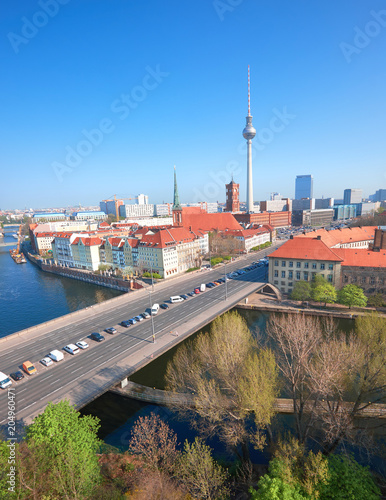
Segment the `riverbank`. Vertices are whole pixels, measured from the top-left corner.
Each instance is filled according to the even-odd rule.
[[[126,280],[113,276],[115,277],[94,274],[90,271],[73,269],[51,264],[46,264],[40,259],[29,252],[26,252],[27,258],[41,270],[47,272],[61,276],[109,288],[124,292],[128,292],[132,290],[142,288],[142,285],[133,280]]]
[[[379,311],[374,308],[354,308],[350,309],[346,306],[338,304],[328,304],[325,306],[321,306],[316,303],[310,303],[306,306],[301,302],[288,299],[279,301],[274,297],[267,294],[255,293],[237,304],[236,308],[250,310],[284,313],[293,314],[303,314],[315,316],[331,316],[336,318],[349,319],[354,319],[359,316],[367,314],[376,311],[382,316],[386,318],[386,314],[384,310]]]

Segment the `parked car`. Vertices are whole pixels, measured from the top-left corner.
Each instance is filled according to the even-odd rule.
[[[106,333],[113,334],[117,333],[117,330],[115,328],[111,327],[112,328],[108,328],[104,330]]]
[[[185,300],[189,299],[188,298],[188,296],[184,294],[181,294],[181,297]]]
[[[53,360],[49,357],[48,356],[43,358],[40,361],[41,364],[45,366],[49,366],[53,364]]]
[[[53,360],[53,361],[58,362],[64,359],[64,357],[63,353],[56,349],[52,351],[47,355]]]
[[[90,335],[90,337],[91,339],[97,342],[102,342],[106,338],[99,333],[95,332]]]
[[[169,308],[168,304],[164,303],[160,305],[161,308],[165,310],[168,309],[169,309]]]
[[[193,297],[195,294],[194,290],[193,292],[189,292],[187,295],[191,297]]]
[[[134,318],[132,318],[128,320],[131,325],[133,325],[137,323],[136,319]]]
[[[127,320],[123,321],[119,324],[122,326],[127,328],[129,327],[131,323]]]
[[[83,350],[88,348],[89,346],[87,342],[83,341],[77,341],[75,345],[81,349]]]
[[[142,313],[142,317],[145,319],[146,319],[150,318],[150,314],[149,313],[145,311],[146,312]]]
[[[13,380],[18,381],[24,378],[24,373],[23,375],[22,371],[18,370],[18,371],[11,373],[10,376]]]
[[[27,361],[23,363],[22,367],[25,372],[29,375],[35,374],[37,373],[37,369],[36,368],[30,361]]]
[[[135,317],[135,320],[138,322],[140,322],[144,320],[144,318],[140,315],[139,315]]]
[[[74,344],[70,344],[63,347],[63,350],[69,353],[70,354],[74,355],[80,352],[79,348]]]
[[[13,384],[12,383],[12,382],[8,376],[2,372],[0,372],[0,388],[5,389]]]
[[[200,293],[200,289],[198,288],[197,287],[194,291],[195,294],[199,294]]]

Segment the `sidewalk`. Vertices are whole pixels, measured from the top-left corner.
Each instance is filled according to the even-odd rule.
[[[263,310],[274,312],[301,313],[318,316],[332,316],[338,318],[353,319],[360,315],[365,315],[375,311],[375,308],[364,309],[366,308],[354,308],[350,309],[346,306],[339,304],[327,304],[327,307],[317,305],[316,303],[312,306],[305,306],[301,304],[303,302],[286,299],[279,301],[275,298],[267,294],[254,293],[245,300],[236,306],[244,309]],[[385,313],[378,311],[381,316],[386,317]]]

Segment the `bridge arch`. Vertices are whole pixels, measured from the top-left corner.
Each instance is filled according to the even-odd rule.
[[[259,291],[260,293],[264,293],[271,294],[275,295],[278,301],[281,301],[282,299],[282,294],[278,288],[270,283],[266,283]]]

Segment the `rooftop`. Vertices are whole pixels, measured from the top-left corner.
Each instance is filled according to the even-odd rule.
[[[313,238],[304,238],[296,237],[289,240],[268,256],[270,257],[279,258],[309,260],[333,261],[338,262],[344,260],[338,254],[336,250],[332,251],[321,239]]]

